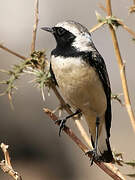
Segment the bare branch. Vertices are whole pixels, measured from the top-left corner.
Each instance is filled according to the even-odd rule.
[[[27,58],[9,49],[1,44],[0,43],[0,48],[1,48],[6,51],[13,55],[14,55],[24,60],[28,59]]]
[[[105,21],[100,23],[99,23],[92,28],[90,29],[90,33],[95,31],[105,24],[106,22]]]
[[[135,5],[131,6],[129,9],[129,13],[134,13],[135,11]]]
[[[126,77],[125,68],[125,64],[123,62],[120,51],[117,38],[114,28],[110,25],[109,24],[109,28],[111,33],[113,43],[116,56],[120,71],[120,73],[122,84],[124,95],[125,101],[125,105],[131,121],[132,126],[135,132],[135,119],[134,114],[132,109],[129,95],[127,82]],[[112,16],[111,2],[110,0],[106,0],[106,5],[108,16]]]
[[[31,53],[36,50],[35,49],[36,36],[38,24],[39,19],[38,18],[38,11],[39,1],[37,0],[35,0],[35,23],[33,27],[32,40],[31,49]]]
[[[117,18],[118,23],[129,33],[135,38],[135,32],[126,25],[119,19]],[[107,10],[100,2],[99,6],[106,14],[107,12]],[[135,6],[132,7],[135,9]]]
[[[8,149],[8,145],[6,145],[3,143],[1,143],[1,148],[4,154],[5,158],[4,160],[0,162],[0,166],[1,168],[4,172],[9,174],[13,179],[18,180],[22,180],[21,176],[16,172],[14,170],[12,167],[9,154],[7,150]]]
[[[115,180],[125,180],[125,179],[116,167],[110,163],[106,163],[98,162],[94,160],[95,164],[96,164],[106,173]],[[86,154],[89,150],[86,146],[86,145],[81,142],[81,141],[73,132],[69,127],[65,126],[63,130],[77,145],[85,154],[86,155],[88,154]],[[51,110],[45,108],[43,109],[44,111],[50,118],[51,119],[54,121],[58,120],[58,119],[55,114],[53,114]],[[89,158],[93,158],[92,157],[89,153],[88,156]],[[58,122],[57,125],[59,125]]]
[[[122,22],[123,21],[118,20],[119,24],[129,33],[135,38],[135,32]]]
[[[89,147],[92,148],[91,141],[83,127],[78,119],[79,118],[73,118],[77,127],[83,138]],[[68,114],[72,114],[73,113],[67,105],[62,97],[55,86],[52,86],[52,88],[57,98],[59,99],[60,103],[64,108]]]

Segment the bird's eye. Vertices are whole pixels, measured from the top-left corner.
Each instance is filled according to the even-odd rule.
[[[60,36],[63,36],[65,34],[66,30],[63,28],[59,27],[57,30],[57,34]]]

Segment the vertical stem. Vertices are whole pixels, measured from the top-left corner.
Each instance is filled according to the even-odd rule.
[[[112,16],[112,14],[111,1],[110,0],[106,0],[106,8],[108,16]]]
[[[38,9],[39,1],[37,0],[35,0],[35,23],[33,27],[32,39],[31,50],[31,54],[34,50],[35,52],[35,45],[36,39],[36,35],[38,23]]]
[[[128,87],[127,83],[125,70],[125,66],[122,59],[119,47],[117,38],[116,33],[114,29],[110,24],[109,27],[111,34],[114,48],[116,56],[120,71],[121,80],[124,94],[125,104],[126,108],[130,118],[132,126],[135,132],[135,119],[133,111],[131,105],[129,94]],[[106,4],[108,16],[112,16],[111,2],[110,0],[106,0]]]

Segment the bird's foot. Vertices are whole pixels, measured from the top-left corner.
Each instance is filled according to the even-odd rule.
[[[55,123],[58,123],[60,127],[59,130],[59,137],[60,135],[62,130],[64,129],[66,121],[70,118],[81,113],[80,109],[79,111],[78,109],[76,112],[71,114],[65,118],[61,120],[56,120]]]
[[[92,167],[94,160],[100,162],[100,157],[97,153],[97,151],[98,150],[94,149],[91,151],[86,152],[86,155],[90,155],[89,154],[92,156],[90,160],[90,164]]]
[[[61,131],[64,129],[66,121],[67,121],[67,118],[65,118],[61,120],[56,120],[55,123],[58,123],[60,127],[59,128],[59,137],[61,135]]]

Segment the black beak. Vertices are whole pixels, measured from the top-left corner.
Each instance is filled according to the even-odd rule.
[[[53,33],[53,29],[49,27],[42,27],[41,29],[48,32]]]

